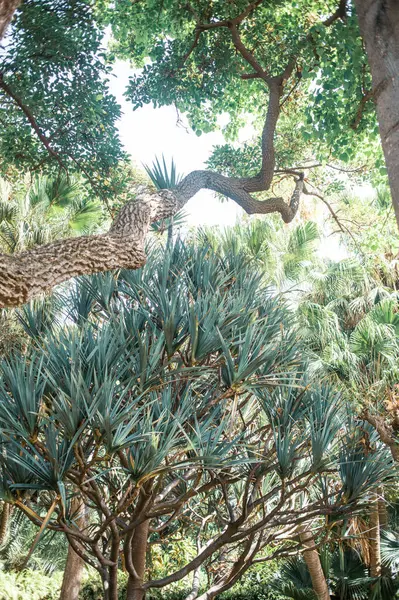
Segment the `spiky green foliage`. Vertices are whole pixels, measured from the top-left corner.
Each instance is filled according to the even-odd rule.
[[[146,172],[157,189],[174,189],[182,179],[183,175],[177,172],[176,165],[173,158],[172,158],[168,167],[164,154],[162,156],[162,160],[156,156],[151,166],[145,164],[143,165]]]
[[[8,535],[5,543],[0,549],[0,563],[3,570],[18,572],[24,564],[26,557],[27,551],[32,545],[37,532],[37,527],[26,517],[20,512],[16,511],[14,515],[11,519]],[[62,571],[66,561],[68,545],[64,535],[46,530],[27,566],[30,569],[48,576],[52,576],[58,571]]]
[[[339,262],[327,264],[325,269],[313,273],[313,286],[298,305],[298,333],[307,348],[310,359],[310,372],[315,379],[325,378],[338,384],[355,410],[368,418],[368,415],[377,416],[381,424],[385,423],[386,431],[391,431],[391,447],[395,446],[396,417],[398,404],[397,398],[399,348],[398,294],[395,287],[391,287],[396,267],[392,266],[389,272],[382,270],[377,271],[353,258]]]
[[[294,558],[284,562],[279,572],[277,579],[272,585],[274,590],[284,597],[291,598],[294,600],[317,600],[317,597],[312,588],[312,584],[310,575],[306,565],[302,559]]]
[[[173,157],[168,167],[164,154],[162,156],[162,160],[156,156],[151,166],[147,165],[143,165],[146,172],[154,186],[158,189],[174,189],[183,178],[183,175],[177,172],[176,166]],[[168,240],[170,241],[173,236],[173,230],[181,226],[184,222],[187,214],[182,210],[172,217],[166,219],[160,223],[152,223],[151,230],[158,233],[162,233],[166,230],[168,230]]]
[[[178,242],[166,250],[154,247],[143,270],[80,279],[71,294],[66,294],[59,306],[58,322],[44,318],[43,305],[23,310],[18,318],[35,342],[23,356],[15,354],[2,363],[0,384],[1,494],[37,524],[43,523],[44,531],[63,531],[89,562],[102,573],[113,574],[118,564],[110,559],[137,525],[150,518],[152,531],[148,541],[162,543],[188,530],[196,532],[222,576],[223,586],[233,585],[237,573],[229,566],[240,560],[242,576],[257,553],[267,549],[265,561],[298,547],[293,539],[281,546],[280,537],[296,523],[311,520],[321,526],[325,514],[347,515],[361,508],[377,481],[389,479],[392,470],[385,452],[377,444],[370,450],[359,443],[356,424],[346,417],[345,407],[327,386],[309,386],[295,341],[292,318],[280,299],[272,296],[255,264],[235,252],[216,255],[209,248]],[[80,527],[70,501],[77,497],[90,508],[90,523]],[[147,587],[181,579],[187,572],[178,570],[160,583],[148,582]],[[132,558],[129,542],[122,547],[127,565]],[[188,561],[188,574],[193,568],[190,557],[179,557]]]
[[[332,554],[327,574],[328,579],[333,598],[339,600],[368,600],[375,580],[368,576],[366,567],[357,553],[349,548],[339,547]],[[313,589],[309,572],[303,558],[295,558],[284,563],[279,572],[278,577],[273,586],[282,596],[296,600],[312,600],[317,598]]]

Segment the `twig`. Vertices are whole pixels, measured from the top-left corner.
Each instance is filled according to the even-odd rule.
[[[15,103],[22,111],[25,115],[36,134],[51,156],[55,158],[62,168],[66,171],[68,170],[58,153],[51,147],[49,140],[44,134],[36,121],[36,120],[29,108],[25,105],[21,98],[16,94],[4,80],[3,73],[0,73],[0,87]]]

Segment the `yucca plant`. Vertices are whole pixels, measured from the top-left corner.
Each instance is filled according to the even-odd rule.
[[[175,162],[172,157],[169,167],[163,154],[161,159],[156,156],[151,166],[143,164],[144,168],[154,185],[158,189],[174,189],[183,178],[182,174],[178,173]]]
[[[326,515],[345,516],[363,508],[377,480],[384,483],[391,475],[391,464],[378,444],[371,450],[358,443],[357,424],[347,417],[345,406],[328,386],[310,386],[304,375],[306,367],[296,345],[292,317],[279,298],[273,298],[255,264],[250,268],[245,258],[233,252],[216,255],[208,248],[178,241],[166,250],[154,247],[143,269],[80,279],[61,304],[58,325],[33,327],[35,307],[20,316],[34,342],[23,355],[14,354],[0,365],[1,497],[29,518],[39,529],[26,558],[30,558],[45,532],[62,532],[76,553],[101,574],[105,600],[116,600],[118,591],[118,569],[121,552],[128,575],[127,600],[142,600],[148,590],[162,588],[208,566],[208,587],[198,599],[213,598],[233,584],[256,562],[297,551],[296,526],[305,523],[322,530]],[[151,545],[169,542],[188,531],[198,539],[197,555],[182,555],[176,570],[159,579],[146,578],[146,563]],[[87,506],[90,518],[81,520],[80,506]],[[351,460],[361,461],[361,469],[349,468]]]
[[[146,172],[156,189],[169,189],[171,190],[177,187],[177,186],[183,178],[182,174],[178,173],[173,157],[168,165],[164,156],[162,153],[162,159],[156,156],[151,166],[145,164],[143,165]],[[166,219],[161,223],[155,223],[151,225],[151,230],[158,233],[163,233],[166,229],[168,232],[168,242],[170,243],[173,236],[173,230],[183,224],[186,218],[184,210],[182,210],[172,217]]]

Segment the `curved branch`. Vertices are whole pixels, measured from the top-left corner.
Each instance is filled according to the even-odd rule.
[[[290,222],[296,214],[303,187],[303,175],[298,178],[289,205],[280,196],[263,201],[253,198],[246,189],[251,179],[228,178],[216,173],[205,171],[194,171],[185,178],[174,191],[164,190],[143,193],[134,201],[129,202],[120,211],[108,232],[100,235],[86,236],[61,240],[15,255],[0,254],[0,307],[18,306],[41,294],[49,291],[56,285],[73,277],[121,268],[134,269],[142,267],[145,263],[145,240],[151,223],[174,215],[192,197],[201,189],[206,188],[227,196],[236,202],[249,214],[266,214],[278,211],[285,222]]]
[[[144,265],[146,259],[144,249],[146,236],[151,223],[174,215],[192,197],[202,188],[210,189],[233,200],[249,214],[264,214],[278,212],[287,224],[296,216],[303,187],[303,176],[300,172],[289,204],[281,197],[272,197],[264,201],[254,198],[251,193],[268,191],[273,180],[275,163],[274,136],[280,112],[280,101],[284,82],[291,74],[296,61],[291,58],[282,74],[276,77],[269,76],[257,62],[253,55],[242,42],[237,27],[247,16],[261,4],[263,0],[255,0],[242,13],[231,20],[205,25],[198,22],[194,48],[201,31],[217,27],[226,27],[230,29],[235,47],[265,82],[269,90],[269,103],[262,135],[262,165],[258,176],[250,178],[230,178],[210,171],[194,171],[185,178],[174,191],[163,190],[154,193],[146,192],[123,207],[106,234],[61,240],[17,255],[0,255],[0,308],[20,305],[41,294],[50,290],[56,285],[73,277],[121,268],[136,269]],[[0,86],[22,110],[49,153],[63,166],[62,162],[37,124],[35,119],[21,99],[17,97],[4,81],[0,79]]]

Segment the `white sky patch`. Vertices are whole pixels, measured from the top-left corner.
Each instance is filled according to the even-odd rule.
[[[118,61],[113,70],[115,76],[111,77],[110,90],[116,97],[122,108],[123,115],[119,123],[121,141],[137,165],[141,167],[142,163],[151,164],[155,157],[164,154],[167,162],[173,157],[179,173],[187,174],[193,170],[206,168],[205,162],[211,154],[213,145],[225,143],[222,133],[218,132],[203,134],[199,137],[189,129],[178,123],[178,116],[173,106],[154,109],[151,105],[147,105],[133,112],[131,102],[126,101],[123,95],[127,85],[129,77],[133,72],[126,63]],[[211,191],[202,190],[186,204],[188,225],[233,225],[244,212],[231,200],[221,203]]]
[[[178,172],[186,174],[193,170],[206,168],[206,161],[210,155],[214,145],[226,143],[222,133],[218,131],[197,136],[187,125],[184,116],[178,115],[174,106],[167,106],[155,109],[150,104],[133,111],[132,105],[123,95],[129,82],[129,78],[135,71],[125,62],[117,61],[113,69],[113,75],[110,79],[110,91],[114,94],[122,109],[122,117],[118,124],[121,141],[137,166],[141,168],[143,163],[151,164],[157,155],[160,159],[163,153],[168,164],[173,156]],[[245,213],[236,203],[230,200],[221,203],[212,191],[202,190],[186,204],[187,227],[212,225],[227,226],[234,225]],[[336,260],[340,260],[348,256],[346,249],[340,243],[340,236],[327,234],[323,239],[318,249],[320,256]],[[254,129],[250,124],[240,131],[239,142],[250,141],[254,135]],[[316,220],[324,221],[326,214],[324,208]],[[226,125],[224,115],[218,120],[221,125]]]

